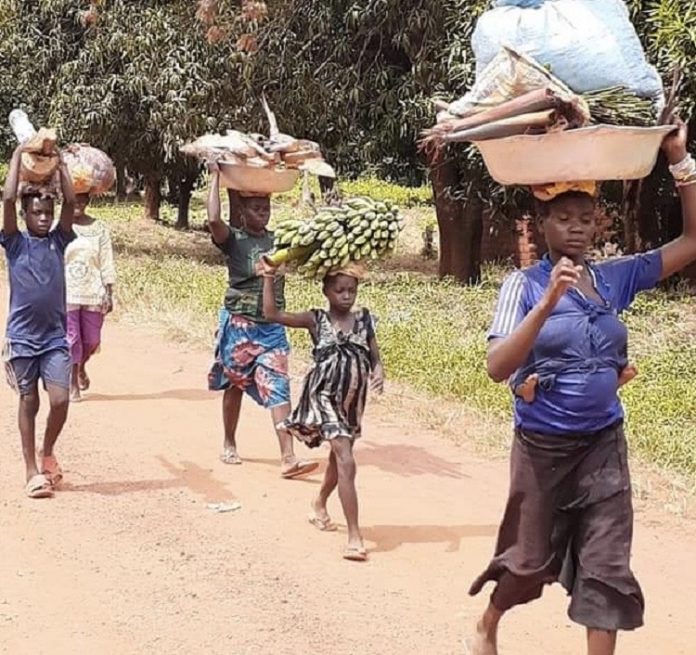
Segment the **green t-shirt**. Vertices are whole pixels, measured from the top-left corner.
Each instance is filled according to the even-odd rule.
[[[261,236],[254,236],[242,230],[230,228],[230,235],[224,244],[216,244],[225,256],[229,275],[228,289],[225,295],[224,306],[230,313],[248,318],[256,322],[266,322],[263,316],[263,278],[258,276],[255,269],[261,255],[273,249],[273,234],[267,231]],[[280,277],[275,280],[275,295],[277,308],[281,310],[285,309],[284,278]]]

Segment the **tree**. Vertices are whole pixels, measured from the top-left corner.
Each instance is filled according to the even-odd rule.
[[[318,3],[307,0],[294,0],[273,11],[271,19],[259,32],[260,50],[247,66],[248,90],[265,89],[287,132],[306,135],[322,144],[343,175],[357,175],[367,170],[403,183],[420,184],[427,177],[427,163],[416,146],[422,130],[434,121],[433,97],[453,97],[463,92],[472,75],[470,39],[477,15],[488,5],[487,1],[465,2],[461,0],[369,1],[351,2],[336,0]],[[478,280],[482,212],[495,190],[479,157],[462,148],[450,151],[432,175],[436,187],[446,178],[448,188],[436,188],[442,246],[441,275],[452,275],[463,282]]]
[[[233,28],[243,28],[238,17],[230,10],[223,37],[210,42],[204,37],[210,28],[196,20],[196,5],[189,0],[113,0],[103,6],[95,23],[85,23],[74,2],[67,0],[13,0],[3,11],[0,27],[0,52],[5,49],[12,66],[0,79],[0,88],[12,87],[11,103],[25,105],[37,121],[59,126],[64,140],[90,142],[108,152],[117,164],[143,176],[145,183],[145,216],[158,218],[162,183],[167,177],[176,184],[180,203],[179,226],[187,226],[189,195],[198,176],[199,164],[181,156],[179,146],[203,133],[228,129],[235,124],[242,109],[239,92],[244,55],[236,49]],[[36,39],[38,33],[47,38]]]

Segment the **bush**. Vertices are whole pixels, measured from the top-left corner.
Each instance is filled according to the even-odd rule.
[[[378,201],[388,200],[403,208],[429,205],[433,203],[432,189],[428,186],[412,187],[406,187],[375,178],[360,178],[356,180],[341,182],[339,186],[342,193],[347,196],[363,196]]]
[[[433,395],[422,402],[437,402],[437,397],[456,400],[502,421],[510,421],[511,399],[508,387],[491,383],[485,372],[486,333],[504,270],[489,267],[480,286],[465,287],[414,273],[377,271],[360,289],[359,303],[371,309],[378,321],[378,336],[388,377]],[[629,438],[636,453],[646,461],[692,475],[696,474],[696,349],[692,337],[696,325],[696,300],[683,289],[669,293],[658,291],[640,295],[626,318],[630,332],[630,357],[640,370],[640,376],[621,391],[627,412]],[[95,212],[112,222],[119,267],[119,298],[129,311],[165,325],[177,336],[211,346],[216,314],[225,290],[226,276],[221,259],[204,234],[182,234],[162,227],[146,227],[129,219],[139,215],[140,209],[97,207]],[[287,282],[288,307],[294,311],[325,305],[319,285],[293,276]],[[295,330],[290,337],[299,357],[308,357],[310,346],[307,335]]]

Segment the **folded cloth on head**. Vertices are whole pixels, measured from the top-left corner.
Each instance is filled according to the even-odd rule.
[[[541,201],[548,202],[565,193],[572,192],[578,192],[585,193],[593,197],[597,196],[598,184],[594,181],[579,181],[577,182],[558,182],[532,186],[531,190],[535,198]]]
[[[354,278],[359,281],[363,280],[366,277],[367,273],[366,267],[362,264],[358,262],[351,262],[346,265],[332,271],[327,274],[328,277],[333,277],[339,275],[343,275]]]

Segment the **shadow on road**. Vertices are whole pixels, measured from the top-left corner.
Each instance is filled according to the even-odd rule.
[[[203,389],[174,389],[155,393],[137,394],[90,394],[84,397],[84,401],[89,402],[137,401],[168,400],[175,400],[196,402],[209,401],[216,399],[214,393]]]
[[[376,544],[376,548],[370,550],[376,553],[393,551],[405,544],[431,544],[442,543],[446,545],[445,552],[456,552],[460,549],[462,540],[468,538],[489,537],[496,537],[498,525],[470,525],[448,526],[424,525],[401,526],[391,525],[378,525],[361,528],[364,538]]]
[[[160,491],[164,490],[185,488],[203,499],[206,503],[221,502],[235,500],[236,496],[227,488],[226,484],[214,478],[210,469],[205,469],[191,462],[182,462],[180,466],[175,466],[163,457],[157,457],[161,464],[170,474],[171,478],[165,479],[95,482],[77,485],[66,482],[61,489],[68,492],[92,493],[109,496],[116,496],[124,494]]]
[[[386,472],[405,477],[424,475],[432,475],[454,479],[464,479],[469,477],[461,472],[461,465],[456,462],[451,462],[431,453],[423,447],[397,444],[379,444],[371,442],[364,442],[356,452],[356,456],[359,466],[375,466]]]

